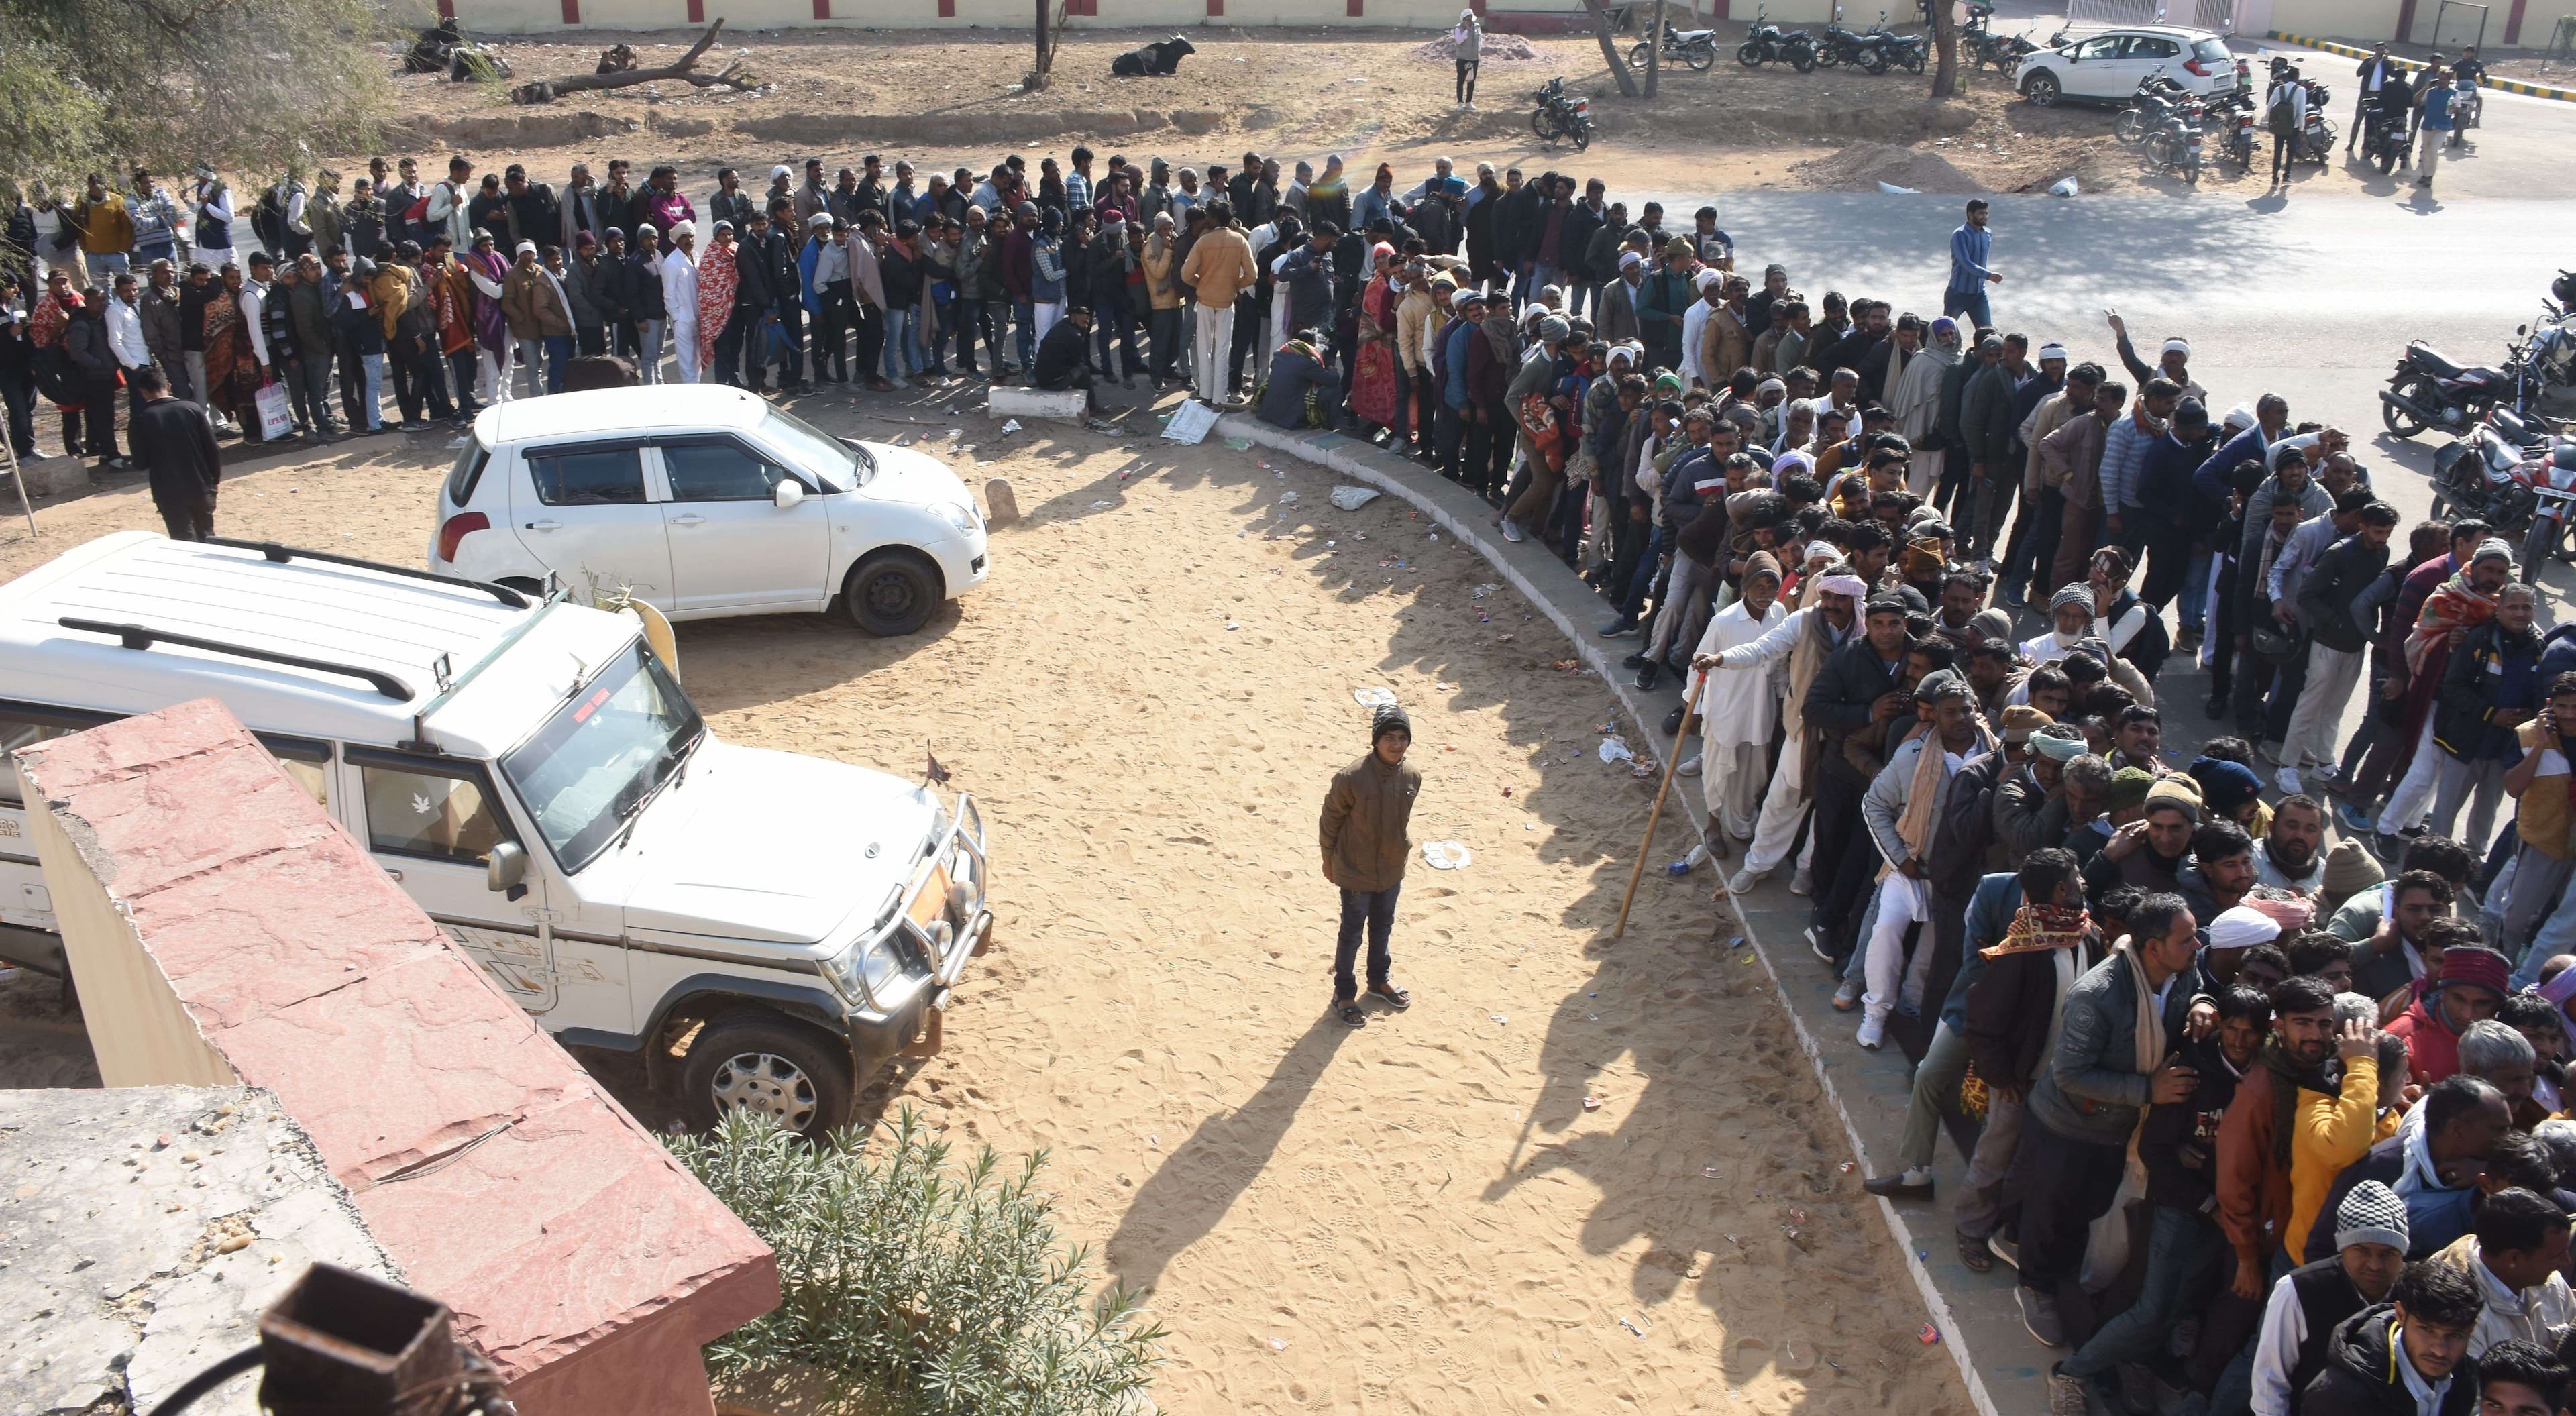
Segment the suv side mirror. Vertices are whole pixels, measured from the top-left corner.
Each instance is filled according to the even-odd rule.
[[[526,892],[523,882],[528,860],[523,847],[513,840],[494,843],[487,856],[487,889],[492,892],[507,893],[513,900]]]
[[[780,510],[790,510],[800,505],[805,495],[803,484],[792,478],[782,478],[774,487],[774,503]]]

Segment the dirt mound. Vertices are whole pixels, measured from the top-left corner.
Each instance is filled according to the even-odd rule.
[[[1540,63],[1548,58],[1521,35],[1489,32],[1484,36],[1479,52],[1480,64]],[[1455,60],[1453,37],[1445,33],[1437,38],[1414,47],[1410,52],[1412,59],[1449,65]]]
[[[1922,192],[1951,194],[1983,192],[1989,190],[1938,154],[1881,143],[1859,141],[1829,155],[1794,165],[1793,173],[1814,187],[1838,190],[1878,190],[1882,183]]]

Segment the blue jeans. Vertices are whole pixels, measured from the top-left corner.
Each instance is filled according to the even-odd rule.
[[[547,394],[557,394],[563,391],[567,363],[573,357],[575,344],[573,337],[568,335],[542,335],[545,364],[544,387]],[[378,381],[379,375],[371,371],[371,385]]]
[[[1035,327],[1036,305],[1028,300],[1014,303],[1015,340],[1018,357],[1017,362],[1021,369],[1033,371],[1036,342]]]
[[[1667,542],[1667,528],[1655,525],[1650,541],[1639,561],[1629,586],[1617,607],[1622,625],[1632,625],[1637,621],[1644,602],[1654,583]]]
[[[1977,326],[1991,326],[1993,322],[1988,299],[1985,290],[1981,287],[1973,291],[1945,290],[1943,307],[1945,315],[1955,316],[1963,314],[1972,316]]]
[[[887,310],[884,319],[884,349],[883,372],[890,379],[903,377],[907,372],[918,372],[917,367],[907,370],[907,365],[915,362],[910,354],[908,337],[913,313],[909,308]]]
[[[2153,1212],[2146,1273],[2140,1294],[2132,1306],[2108,1320],[2083,1347],[2062,1363],[2067,1375],[2089,1378],[2110,1370],[2118,1363],[2137,1360],[2161,1349],[2187,1295],[2205,1292],[2227,1247],[2224,1236],[2215,1224],[2196,1212],[2158,1205]]]
[[[2205,632],[2206,607],[2213,559],[2211,551],[2204,549],[2194,552],[2185,575],[2181,596],[2179,617],[2183,627],[2194,632]]]
[[[382,427],[381,403],[385,374],[385,356],[381,353],[361,354],[360,359],[364,372],[364,410],[370,430]]]
[[[1335,1002],[1350,1002],[1357,997],[1358,987],[1353,970],[1364,925],[1368,943],[1367,969],[1371,988],[1384,985],[1389,981],[1390,956],[1389,943],[1394,914],[1401,887],[1400,883],[1375,892],[1340,890],[1341,910],[1335,957]]]

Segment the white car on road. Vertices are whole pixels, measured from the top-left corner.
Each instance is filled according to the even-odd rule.
[[[2102,30],[2024,56],[2014,74],[2015,87],[2036,106],[2050,107],[2062,100],[2124,104],[2149,75],[2159,73],[2203,98],[2232,91],[2239,83],[2235,58],[2223,37],[2211,31],[2183,27],[2147,26]]]
[[[830,436],[744,390],[717,385],[659,385],[562,394],[495,405],[483,410],[441,489],[427,565],[439,573],[537,591],[555,576],[586,601],[622,589],[678,620],[734,615],[826,611],[837,598],[854,624],[875,635],[917,632],[943,601],[983,583],[989,574],[986,527],[970,491],[949,468],[920,452]]]

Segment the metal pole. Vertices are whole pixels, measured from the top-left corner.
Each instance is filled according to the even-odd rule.
[[[15,483],[19,492],[23,514],[28,524],[31,537],[39,535],[33,514],[31,496],[23,464],[14,452],[14,447],[6,446],[6,439],[0,439],[0,456],[6,456],[5,470]]]

